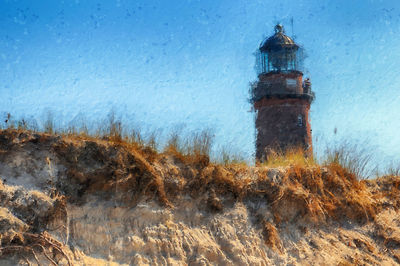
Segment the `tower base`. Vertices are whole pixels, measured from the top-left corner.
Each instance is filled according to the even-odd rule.
[[[277,98],[264,98],[254,103],[256,114],[256,128],[257,132],[256,147],[256,159],[261,162],[266,160],[271,152],[285,152],[289,149],[294,149],[299,148],[304,149],[306,154],[312,156],[312,143],[311,128],[308,115],[310,107],[310,102],[308,99],[286,98],[281,99]]]

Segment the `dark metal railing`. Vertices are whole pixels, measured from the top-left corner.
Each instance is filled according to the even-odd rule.
[[[253,88],[251,92],[251,99],[250,99],[253,103],[262,99],[263,98],[294,98],[305,99],[311,101],[315,100],[315,93],[312,91],[304,92],[284,91],[283,90],[279,91],[269,90],[257,88]]]

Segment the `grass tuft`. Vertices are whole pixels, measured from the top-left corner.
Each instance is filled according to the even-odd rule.
[[[396,164],[395,164],[392,162],[387,168],[385,171],[383,175],[386,176],[395,176],[399,177],[400,175],[400,163]]]
[[[312,156],[308,156],[307,152],[303,148],[299,147],[294,147],[285,151],[285,152],[277,150],[272,150],[269,152],[267,160],[261,164],[261,165],[273,168],[276,167],[286,167],[290,166],[305,167],[315,166],[316,164]]]
[[[109,114],[109,118],[107,130],[103,135],[109,137],[109,139],[115,142],[121,142],[123,137],[123,131],[122,122],[118,119],[115,116],[115,114],[116,113],[112,112]]]
[[[50,134],[54,134],[55,132],[55,124],[53,115],[50,111],[49,113],[48,111],[46,119],[44,123],[44,132]]]
[[[332,147],[328,147],[325,152],[322,164],[326,166],[331,165],[331,166],[336,165],[340,166],[345,169],[350,173],[354,174],[356,178],[360,180],[370,177],[373,171],[371,165],[372,156],[369,152],[365,145],[355,143],[351,143],[348,141],[342,141],[341,143]]]
[[[180,137],[182,136],[179,131],[176,130],[171,133],[166,145],[164,149],[164,153],[170,154],[184,162],[189,163],[199,163],[203,165],[207,165],[210,161],[210,156],[214,138],[214,134],[209,130],[204,130],[199,133],[194,132],[190,134],[185,137]]]
[[[226,146],[219,146],[216,154],[214,153],[216,163],[219,164],[226,166],[235,165],[239,165],[248,166],[248,162],[246,161],[245,156],[231,147],[226,145]]]

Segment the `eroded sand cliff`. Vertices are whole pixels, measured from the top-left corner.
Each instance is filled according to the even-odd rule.
[[[137,147],[121,142],[80,137],[65,137],[12,130],[0,131],[0,265],[7,265],[55,265],[188,265],[269,265],[274,264],[311,265],[337,265],[360,264],[393,265],[400,263],[400,215],[399,177],[384,177],[380,179],[360,182],[339,166],[301,168],[296,166],[281,168],[251,167],[240,165],[223,166],[210,163],[207,158],[188,158],[172,153],[159,154],[149,149]]]

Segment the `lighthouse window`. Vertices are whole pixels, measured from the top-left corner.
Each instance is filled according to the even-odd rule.
[[[297,122],[298,126],[301,127],[303,126],[303,119],[302,115],[298,115]]]
[[[286,82],[288,86],[296,86],[297,84],[297,80],[295,79],[286,79]]]

